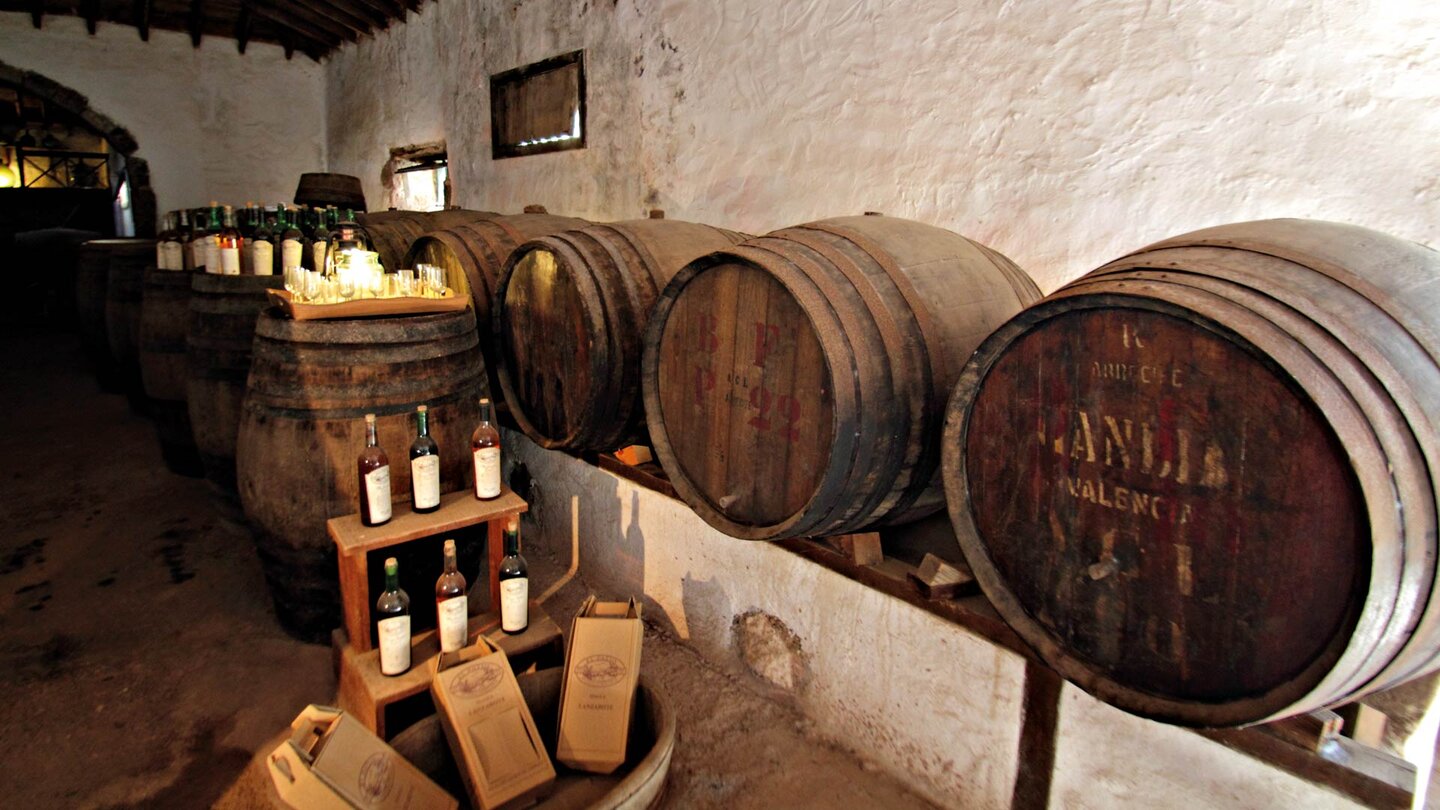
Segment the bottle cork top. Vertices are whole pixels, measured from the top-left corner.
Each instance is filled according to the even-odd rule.
[[[479,403],[481,406],[490,404],[490,399],[487,397],[483,397],[479,399]]]
[[[364,415],[364,419],[367,425],[375,423],[376,419],[376,415],[372,413],[368,413]]]
[[[455,552],[455,541],[452,539],[446,539],[443,544],[443,550],[446,555],[453,555]]]
[[[417,406],[417,413],[427,413],[428,409],[427,405],[422,404]]]
[[[390,557],[385,560],[384,567],[386,574],[395,574],[398,570],[398,560],[394,557]]]
[[[507,530],[513,532],[518,531],[518,527],[519,519],[518,515],[511,515],[508,519],[507,526]]]

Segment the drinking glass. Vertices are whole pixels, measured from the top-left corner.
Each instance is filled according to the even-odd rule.
[[[415,270],[400,270],[397,274],[397,280],[398,294],[402,296],[411,296],[415,290]]]

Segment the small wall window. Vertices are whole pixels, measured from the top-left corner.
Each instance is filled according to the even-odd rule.
[[[491,76],[492,140],[492,157],[497,159],[584,148],[586,139],[585,106],[585,84],[583,51],[575,51]]]
[[[452,198],[444,143],[399,147],[391,150],[391,158],[384,173],[385,184],[389,193],[389,207],[406,210],[435,211],[448,207]]]

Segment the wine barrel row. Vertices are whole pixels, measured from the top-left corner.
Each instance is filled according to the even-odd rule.
[[[457,289],[468,287],[483,339],[481,346],[490,390],[498,395],[501,389],[495,375],[498,360],[493,349],[491,318],[495,293],[507,261],[518,246],[532,239],[589,225],[585,220],[548,214],[542,206],[527,206],[525,213],[517,215],[496,215],[484,214],[422,236],[411,244],[402,266],[413,267],[420,263],[433,264],[445,268],[451,286]]]
[[[1365,229],[1321,221],[1275,220],[1221,226],[1168,239],[1101,267],[1009,320],[980,346],[964,372],[947,411],[943,465],[952,524],[978,581],[1004,619],[1060,674],[1103,700],[1135,713],[1174,723],[1214,727],[1254,723],[1351,700],[1435,669],[1440,662],[1440,602],[1435,593],[1440,404],[1440,252]]]
[[[144,394],[139,362],[141,315],[145,271],[154,259],[154,239],[117,239],[107,241],[108,258],[105,294],[105,330],[110,353],[114,360],[119,383],[135,413],[148,414],[148,403]]]
[[[328,518],[356,512],[359,494],[355,461],[365,442],[364,413],[377,413],[380,442],[390,453],[392,490],[396,503],[409,501],[410,476],[404,453],[414,434],[414,410],[419,403],[428,405],[431,434],[441,449],[441,488],[444,493],[466,488],[470,461],[466,448],[479,416],[478,400],[488,392],[474,313],[468,310],[437,315],[340,321],[290,321],[269,310],[256,321],[253,359],[239,427],[236,464],[241,502],[256,535],[256,544],[280,621],[290,633],[304,639],[323,642],[340,620],[335,552],[324,525]]]
[[[748,539],[837,534],[917,519],[940,509],[939,438],[945,404],[969,354],[991,330],[1040,296],[1033,282],[1005,257],[950,231],[902,219],[862,216],[825,220],[775,232],[694,260],[672,279],[660,297],[645,333],[642,375],[645,410],[655,451],[677,492],[707,522],[731,536]]]
[[[75,289],[75,306],[77,327],[81,348],[102,389],[109,392],[118,392],[120,388],[115,360],[110,351],[105,321],[105,302],[108,279],[109,250],[103,240],[92,240],[81,244],[77,254]]]
[[[644,327],[662,288],[685,265],[703,255],[744,241],[747,236],[707,225],[665,220],[658,210],[649,219],[590,226],[531,239],[512,252],[496,285],[492,323],[497,364],[494,373],[513,417],[524,432],[543,447],[607,452],[646,439],[640,396],[640,360]]]
[[[187,392],[186,336],[189,324],[189,300],[193,273],[147,268],[144,273],[139,348],[139,362],[144,393],[147,399],[165,464],[174,473],[194,477],[202,476],[203,470],[196,447],[186,402]]]
[[[358,214],[356,221],[366,229],[374,250],[379,253],[382,266],[391,271],[415,267],[407,257],[413,243],[425,234],[477,220],[501,216],[493,212],[452,209],[434,212],[393,210]]]

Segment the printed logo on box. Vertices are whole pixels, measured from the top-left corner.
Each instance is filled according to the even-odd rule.
[[[457,694],[468,697],[484,694],[495,688],[501,680],[503,674],[499,665],[491,662],[481,662],[470,667],[455,679],[452,687]]]
[[[362,765],[358,778],[360,791],[367,799],[378,802],[386,798],[393,787],[394,775],[394,764],[390,755],[386,752],[377,752],[369,757]]]
[[[619,683],[626,675],[627,669],[624,663],[619,659],[613,656],[604,654],[596,654],[587,657],[579,662],[575,668],[575,673],[580,682],[587,686],[598,688],[603,688]]]

